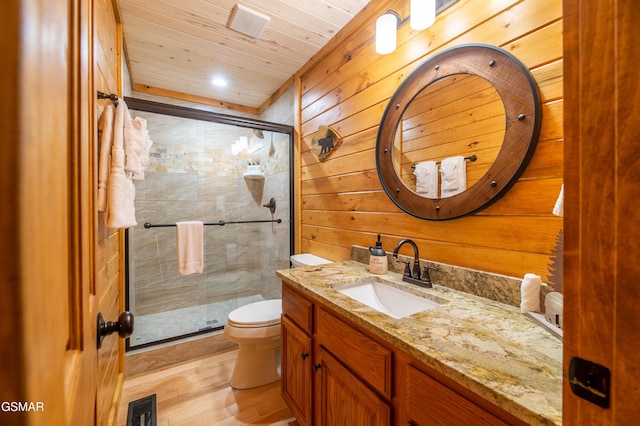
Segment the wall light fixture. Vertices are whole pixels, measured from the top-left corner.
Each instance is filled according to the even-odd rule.
[[[435,22],[436,12],[436,0],[411,0],[410,5],[410,24],[412,29],[419,30],[423,30],[431,26]]]
[[[376,52],[379,54],[388,54],[393,52],[396,47],[396,35],[399,24],[399,15],[393,11],[388,11],[379,17],[376,22]]]
[[[382,54],[392,53],[396,47],[397,29],[409,20],[413,30],[423,30],[431,26],[435,21],[436,15],[457,1],[458,0],[411,0],[410,5],[410,16],[403,20],[395,11],[389,10],[379,17],[376,22],[376,45],[375,49],[377,53]]]

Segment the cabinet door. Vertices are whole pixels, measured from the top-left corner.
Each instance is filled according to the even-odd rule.
[[[339,362],[321,347],[317,348],[315,368],[317,373],[317,414],[318,424],[325,426],[387,426],[391,424],[391,408],[384,400],[371,390]]]
[[[282,316],[282,340],[281,385],[283,398],[293,412],[299,424],[304,426],[311,424],[312,404],[312,339],[285,316]]]

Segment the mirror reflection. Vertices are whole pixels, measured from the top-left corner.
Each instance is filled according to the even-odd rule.
[[[465,182],[457,182],[455,193],[459,193],[473,186],[489,169],[500,151],[505,134],[506,116],[504,105],[498,92],[489,81],[479,76],[464,73],[451,75],[435,81],[422,89],[408,105],[401,118],[393,145],[393,159],[395,171],[400,177],[405,186],[418,195],[428,198],[443,198],[448,196],[446,183],[443,190],[443,177],[447,178],[448,159],[443,168],[442,160],[457,157],[467,157],[463,164],[467,171],[461,175]],[[471,140],[468,135],[475,135]]]

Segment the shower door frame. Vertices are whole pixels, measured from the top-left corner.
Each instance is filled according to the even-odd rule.
[[[294,149],[294,127],[292,126],[243,117],[235,116],[187,107],[167,104],[131,97],[123,97],[129,110],[133,110],[217,123],[280,133],[289,135],[289,247],[289,254],[293,255],[294,245],[294,182],[293,169],[294,163],[293,159]],[[220,326],[181,335],[138,345],[131,347],[129,337],[125,342],[125,351],[137,350],[188,338],[195,336],[208,334],[221,330],[224,326]],[[130,311],[129,297],[130,283],[129,285],[130,274],[127,260],[124,264],[125,282],[125,309]],[[129,240],[128,229],[125,229],[125,257],[129,255]]]

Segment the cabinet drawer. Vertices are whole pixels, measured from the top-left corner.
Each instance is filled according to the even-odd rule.
[[[453,424],[466,424],[496,426],[506,424],[483,409],[432,378],[413,367],[408,365],[407,370],[405,409],[411,424],[435,426],[449,426]]]
[[[317,339],[319,344],[325,348],[362,379],[387,398],[391,398],[392,351],[381,345],[323,309],[318,309]]]
[[[287,316],[302,329],[309,334],[312,334],[313,326],[313,303],[309,300],[305,298],[300,294],[283,283],[282,292],[282,307],[283,313]]]

